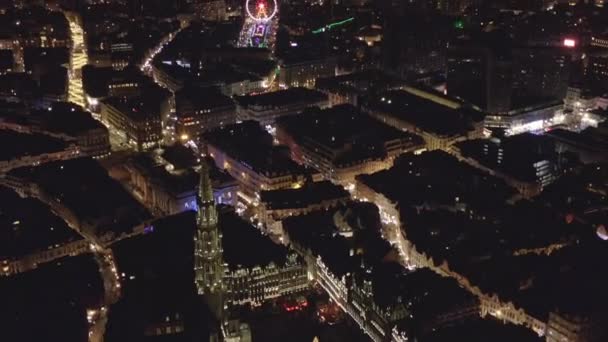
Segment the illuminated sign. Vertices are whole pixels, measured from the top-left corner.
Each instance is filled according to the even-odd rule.
[[[272,12],[268,15],[266,3],[262,2],[259,2],[256,7],[256,12],[255,14],[251,12],[251,0],[247,0],[245,5],[246,11],[249,17],[255,21],[261,21],[265,22],[271,20],[277,13],[278,9],[277,0],[272,0]]]
[[[563,45],[566,47],[572,48],[576,46],[576,42],[575,40],[570,38],[566,38],[565,40],[564,38]]]

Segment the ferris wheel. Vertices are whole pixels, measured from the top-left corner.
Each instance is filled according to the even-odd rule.
[[[246,10],[248,15],[252,20],[265,22],[270,20],[276,15],[278,11],[278,7],[277,0],[246,0]]]

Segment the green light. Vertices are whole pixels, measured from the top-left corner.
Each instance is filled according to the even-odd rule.
[[[323,27],[312,31],[313,34],[317,34],[325,32],[337,26],[343,25],[350,22],[354,20],[354,17],[352,17],[347,19],[329,24]]]
[[[462,20],[458,20],[454,22],[454,27],[458,29],[463,29],[464,27],[464,22]]]

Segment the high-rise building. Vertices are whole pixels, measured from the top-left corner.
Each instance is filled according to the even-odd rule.
[[[389,14],[385,16],[383,39],[381,44],[382,66],[385,72],[406,78],[410,78],[422,74],[441,71],[445,70],[447,43],[452,30],[452,24],[434,12],[429,12],[410,9],[402,9],[397,5],[386,10]]]
[[[489,35],[478,41],[461,40],[450,44],[447,62],[447,91],[449,95],[459,98],[475,105],[491,113],[503,113],[524,107],[551,99],[560,100],[565,97],[570,74],[571,63],[569,55],[559,48],[519,47],[509,48],[509,40],[503,37],[494,35]]]
[[[531,97],[544,98],[563,99],[566,94],[571,72],[571,57],[567,52],[559,48],[525,47],[512,49],[513,89],[513,95],[520,98]]]
[[[213,195],[212,185],[209,174],[209,166],[203,157],[201,165],[199,191],[198,196],[197,229],[195,237],[195,264],[194,268],[195,272],[195,282],[199,295],[203,295],[211,311],[217,319],[221,321],[224,303],[223,298],[224,291],[223,276],[224,272],[222,243],[221,242],[222,236],[218,228],[218,215]]]
[[[498,54],[490,48],[478,46],[463,46],[451,45],[448,54],[447,90],[449,95],[462,99],[490,112],[500,112],[509,110],[511,105],[511,72],[510,65],[501,54]]]

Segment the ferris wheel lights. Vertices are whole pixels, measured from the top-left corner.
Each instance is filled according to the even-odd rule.
[[[252,8],[250,4],[253,0],[247,0],[245,5],[246,11],[248,15],[252,20],[265,22],[271,20],[276,15],[278,11],[278,7],[277,0],[272,0],[272,6],[267,6],[265,2],[262,0],[259,2]],[[265,9],[269,7],[273,8],[272,9],[272,13],[268,14]],[[257,10],[258,13],[252,13],[252,10]],[[271,0],[266,0],[269,1]]]

